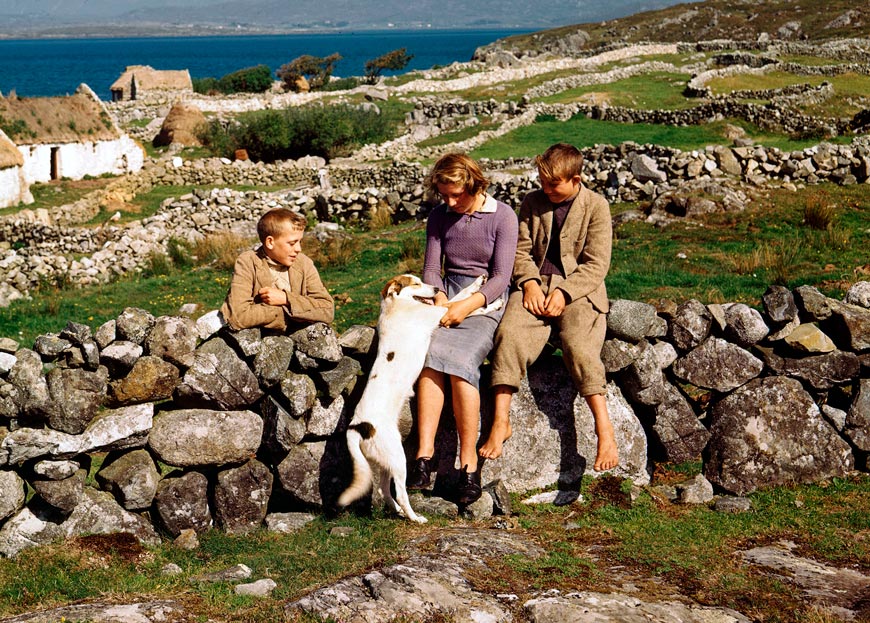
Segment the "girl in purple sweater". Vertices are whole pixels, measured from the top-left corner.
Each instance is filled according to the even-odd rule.
[[[518,222],[514,210],[485,193],[488,183],[477,163],[466,155],[453,153],[439,158],[427,180],[428,191],[441,197],[443,202],[434,208],[428,219],[423,281],[442,290],[436,295],[435,304],[449,308],[433,337],[424,367],[418,382],[418,452],[408,478],[408,488],[423,488],[429,485],[436,434],[448,384],[452,395],[452,406],[459,438],[460,482],[456,500],[464,506],[480,498],[481,488],[476,447],[480,417],[479,367],[492,348],[494,333],[504,310],[467,318],[468,314],[506,295],[510,280],[517,246]],[[489,277],[479,292],[460,302],[448,303],[449,298],[483,273]]]

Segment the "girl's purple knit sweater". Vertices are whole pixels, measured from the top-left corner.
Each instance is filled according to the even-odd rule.
[[[513,210],[503,202],[495,201],[496,208],[491,211],[479,210],[469,215],[453,212],[444,204],[437,205],[429,215],[427,226],[427,241],[422,279],[426,283],[447,290],[442,274],[456,274],[475,277],[485,273],[489,278],[480,290],[488,304],[503,294],[508,287],[511,279],[518,237],[518,220]]]

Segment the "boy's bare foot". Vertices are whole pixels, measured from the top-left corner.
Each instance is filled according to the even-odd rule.
[[[619,463],[617,446],[613,437],[601,436],[598,441],[597,456],[593,468],[596,471],[605,471],[616,467]]]
[[[490,433],[485,443],[479,448],[478,453],[482,458],[491,459],[497,459],[502,455],[503,445],[512,435],[512,431],[509,419],[502,422],[496,419],[493,423]]]

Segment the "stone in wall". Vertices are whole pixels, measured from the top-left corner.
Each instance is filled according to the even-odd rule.
[[[720,401],[711,410],[711,436],[704,467],[704,475],[716,485],[735,495],[744,495],[759,488],[792,483],[814,482],[820,479],[844,475],[854,467],[854,461],[850,447],[822,417],[818,407],[798,381],[781,376],[753,380]]]
[[[155,418],[148,440],[148,447],[164,462],[175,467],[183,467],[230,464],[244,461],[256,453],[262,438],[263,422],[260,416],[250,411],[220,411],[204,409],[181,409],[159,413]]]
[[[208,502],[208,478],[197,470],[185,473],[171,473],[162,479],[158,485],[154,503],[155,513],[161,526],[173,536],[178,536],[183,530],[192,529],[198,533],[206,531],[212,524],[212,517]]]

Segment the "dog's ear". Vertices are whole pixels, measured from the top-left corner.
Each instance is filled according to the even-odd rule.
[[[402,285],[394,278],[388,281],[383,288],[381,292],[381,299],[384,300],[388,297],[397,295],[402,288]]]

